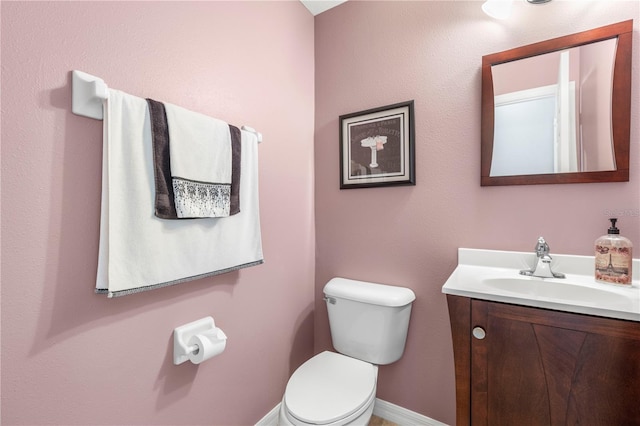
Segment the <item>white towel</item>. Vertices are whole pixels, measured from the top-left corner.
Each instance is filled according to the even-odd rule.
[[[197,220],[163,220],[154,215],[154,183],[151,132],[146,100],[111,89],[105,106],[104,124],[103,174],[100,243],[96,291],[100,293],[108,292],[109,297],[121,296],[223,273],[263,263],[258,198],[258,162],[257,139],[254,133],[242,131],[242,175],[240,192],[242,211],[236,215],[223,218],[209,218]]]
[[[213,217],[225,217],[230,215],[230,203],[232,168],[232,156],[231,137],[228,123],[169,103],[164,103],[166,113],[170,144],[170,161],[176,211],[178,218]]]

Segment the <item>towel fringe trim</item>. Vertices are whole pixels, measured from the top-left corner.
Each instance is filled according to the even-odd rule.
[[[167,287],[182,283],[212,276],[220,275],[226,273],[254,266],[257,266],[264,263],[264,259],[259,259],[259,260],[240,265],[235,266],[228,268],[183,278],[162,283],[154,284],[125,290],[115,291],[110,291],[107,289],[95,289],[95,294],[107,294],[107,298],[114,298],[143,292],[160,288]]]

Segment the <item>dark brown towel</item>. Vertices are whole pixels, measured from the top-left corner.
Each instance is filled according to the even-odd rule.
[[[167,120],[163,103],[150,99],[146,99],[149,106],[153,151],[155,190],[155,216],[164,219],[180,219],[177,215],[175,206],[170,163],[170,144]],[[232,151],[232,175],[230,205],[230,215],[234,215],[240,212],[241,142],[241,131],[233,125],[229,125],[231,137]]]
[[[231,182],[230,205],[230,215],[234,215],[240,212],[240,190],[241,168],[241,130],[232,125],[229,125],[231,135],[232,151],[232,175]]]
[[[160,102],[155,101],[151,99],[147,99],[150,115],[154,168],[155,192],[155,215],[160,218],[167,219],[177,219],[171,176],[169,142],[169,136],[166,115],[164,105]]]

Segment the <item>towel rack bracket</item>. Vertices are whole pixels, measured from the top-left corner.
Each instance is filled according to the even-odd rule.
[[[103,120],[103,101],[108,98],[108,87],[102,79],[77,70],[73,70],[72,75],[72,111],[74,114],[96,119]]]

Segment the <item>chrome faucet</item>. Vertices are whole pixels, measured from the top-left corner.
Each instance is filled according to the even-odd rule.
[[[537,258],[536,265],[530,270],[521,270],[519,274],[542,278],[565,278],[565,274],[551,271],[551,263],[552,259],[549,253],[550,250],[548,245],[543,237],[539,237],[535,250]]]

